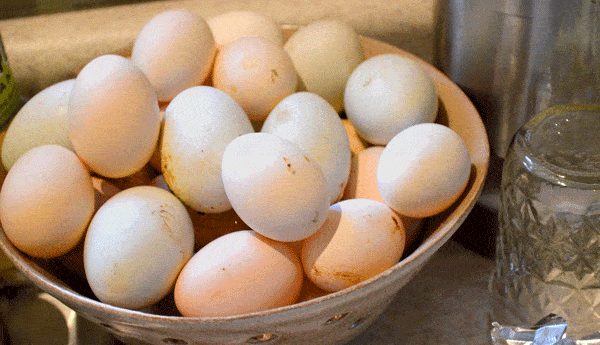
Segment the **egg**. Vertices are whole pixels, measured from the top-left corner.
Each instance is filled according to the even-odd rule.
[[[261,37],[242,37],[230,43],[219,51],[215,60],[213,71],[213,86],[227,93],[238,102],[247,114],[251,121],[257,121],[264,120],[276,104],[282,99],[296,91],[298,83],[297,74],[292,61],[286,52],[280,45]]]
[[[222,174],[225,191],[233,208],[244,222],[252,229],[264,236],[279,241],[291,242],[303,239],[313,234],[326,219],[329,206],[329,198],[327,192],[327,181],[319,166],[308,157],[296,144],[270,133],[250,133],[236,138],[226,147],[222,161]]]
[[[261,132],[274,134],[295,143],[316,163],[318,164],[325,175],[328,185],[328,193],[330,205],[337,202],[341,197],[348,180],[350,170],[351,158],[350,142],[342,121],[338,114],[328,102],[318,95],[308,92],[297,92],[281,100],[269,114],[262,126]]]
[[[270,17],[263,14],[252,11],[243,11],[230,11],[208,18],[207,22],[211,30],[218,48],[223,47],[241,37],[261,37],[267,39],[280,46],[283,46],[284,42],[283,32],[278,24]]]
[[[302,84],[306,91],[315,93],[322,97],[330,103],[337,112],[341,111],[344,106],[343,98],[346,82],[353,71],[365,58],[361,43],[358,35],[352,26],[339,20],[328,19],[316,21],[295,31],[283,46],[291,58]]]
[[[276,308],[291,304],[298,298],[302,285],[303,278],[302,267],[298,258],[287,244],[268,239],[250,230],[244,230],[225,235],[213,241],[198,251],[185,266],[179,275],[174,290],[174,297],[177,308],[183,316],[198,317],[207,317],[230,316]]]
[[[343,124],[350,142],[350,148],[353,155],[357,154],[371,145],[358,135],[355,128],[353,126],[350,121],[346,118],[347,119],[342,119]]]
[[[303,241],[301,252],[301,260],[303,268],[309,279],[322,289],[328,291],[338,291],[349,287],[371,278],[393,266],[401,259],[405,245],[405,234],[397,215],[386,205],[377,201],[366,199],[352,199],[341,201],[331,206],[325,223],[315,234]]]
[[[59,145],[42,145],[33,148],[21,156],[15,163],[7,175],[0,194],[0,219],[4,230],[9,240],[20,250],[30,256],[41,258],[53,258],[64,254],[73,249],[83,237],[94,210],[95,199],[91,176],[77,156],[71,151]]]
[[[139,309],[154,304],[171,292],[180,271],[193,254],[194,234],[191,220],[183,204],[172,194],[160,188],[151,186],[137,186],[120,192],[104,203],[92,218],[86,235],[83,249],[85,274],[90,287],[94,294],[101,302],[124,308]]]
[[[229,210],[231,206],[224,189],[221,174],[221,160],[226,147],[232,140],[241,135],[253,132],[253,128],[246,114],[236,101],[221,90],[208,86],[197,86],[185,90],[174,98],[166,109],[161,146],[161,171],[170,190],[188,206],[196,211],[206,213],[219,213]]]
[[[379,192],[376,181],[376,173],[380,157],[385,147],[383,146],[371,146],[361,151],[357,154],[352,155],[351,164],[351,169],[349,175],[348,182],[342,198],[345,199],[364,198],[385,202]]]
[[[3,166],[9,170],[19,157],[30,149],[34,147],[46,144],[56,144],[64,147],[73,150],[68,134],[67,107],[70,94],[75,81],[73,78],[52,85],[39,92],[26,102],[13,119],[7,129],[1,152]]]
[[[144,73],[129,60],[118,55],[102,55],[89,62],[78,74],[69,99],[67,115],[69,124],[69,136],[75,151],[84,163],[94,172],[104,177],[113,178],[125,177],[141,169],[149,160],[156,146],[160,128],[160,116],[156,93]]]
[[[146,75],[156,90],[158,100],[162,102],[169,101],[182,91],[190,87],[202,84],[209,74],[216,52],[216,47],[213,35],[205,19],[194,13],[184,10],[178,9],[163,12],[152,18],[141,30],[137,36],[132,49],[131,59]]]
[[[384,146],[371,146],[352,156],[352,160],[351,169],[347,185],[343,195],[342,200],[353,199],[370,199],[385,203],[385,201],[378,190],[377,181],[377,170],[380,158],[385,148]],[[417,239],[422,222],[422,218],[417,218],[409,217],[398,214],[399,226],[403,228],[405,233],[405,247],[409,246]]]
[[[412,59],[395,54],[382,54],[370,58],[358,65],[347,80],[344,95],[344,107],[346,115],[355,128],[358,134],[370,143],[378,145],[386,145],[394,136],[407,127],[420,123],[430,123],[435,121],[438,109],[438,97],[436,87],[433,80],[420,64]]]
[[[381,155],[378,165],[376,179],[379,191],[386,204],[399,213],[410,217],[423,218],[437,214],[448,208],[457,200],[467,184],[471,173],[471,161],[469,152],[463,139],[449,127],[435,123],[424,123],[412,126],[397,134],[387,145]]]

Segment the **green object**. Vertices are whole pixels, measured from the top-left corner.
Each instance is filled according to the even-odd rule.
[[[10,122],[19,108],[20,104],[20,95],[13,76],[8,64],[8,61],[0,35],[0,130],[3,130]]]

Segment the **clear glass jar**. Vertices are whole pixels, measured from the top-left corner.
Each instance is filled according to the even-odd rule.
[[[493,304],[492,316],[494,320],[508,325],[529,327],[550,313],[565,317],[568,323],[567,334],[571,339],[578,339],[600,330],[600,105],[571,105],[551,108],[534,117],[516,133],[503,165],[501,195],[501,207],[499,213],[499,231],[497,236],[496,267],[490,281]]]

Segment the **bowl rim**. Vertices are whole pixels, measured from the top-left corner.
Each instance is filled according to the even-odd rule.
[[[260,311],[229,316],[209,317],[192,317],[152,314],[144,311],[123,308],[107,304],[79,293],[57,279],[49,279],[39,272],[38,265],[30,258],[19,251],[7,238],[3,230],[0,226],[0,246],[15,266],[38,287],[69,305],[85,304],[94,309],[101,309],[106,313],[113,315],[119,315],[119,319],[144,319],[144,321],[165,324],[178,323],[211,323],[258,318],[295,310],[326,301],[341,298],[346,295],[357,293],[363,288],[398,272],[411,265],[422,266],[454,233],[466,218],[481,194],[488,167],[490,149],[486,131],[482,120],[474,105],[462,90],[444,74],[426,61],[412,54],[390,44],[364,36],[359,36],[364,48],[366,44],[374,47],[375,55],[379,55],[382,50],[410,58],[422,65],[433,78],[438,89],[443,88],[459,98],[460,102],[464,104],[468,112],[469,120],[477,139],[481,139],[481,146],[478,152],[479,157],[471,156],[472,166],[476,166],[476,172],[472,171],[468,186],[460,197],[450,209],[441,214],[459,215],[455,217],[447,217],[435,231],[431,232],[413,251],[393,266],[373,277],[345,289],[308,300],[281,307]],[[296,30],[297,26],[282,26],[284,31]],[[422,256],[427,256],[422,263],[417,262]]]

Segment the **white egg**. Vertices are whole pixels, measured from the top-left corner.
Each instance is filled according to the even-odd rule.
[[[344,100],[344,108],[347,116],[360,136],[372,144],[385,145],[397,134],[404,129],[415,124],[433,122],[437,116],[438,106],[438,97],[436,88],[432,79],[424,69],[415,60],[395,54],[383,54],[369,58],[356,67],[350,76],[345,87]]]
[[[160,151],[161,155],[161,169],[165,180],[170,190],[187,205],[198,212],[215,213],[223,212],[231,208],[221,177],[221,160],[226,147],[231,141],[240,135],[253,132],[253,128],[246,114],[236,101],[222,91],[210,86],[196,86],[183,91],[172,100],[165,111]]]
[[[328,183],[328,193],[330,205],[337,202],[341,196],[347,183],[350,170],[351,160],[350,142],[342,120],[330,104],[321,97],[315,94],[307,92],[297,92],[285,98],[275,106],[266,119],[260,132],[271,133],[295,143],[313,160],[318,164],[325,175]]]
[[[276,308],[291,304],[298,298],[303,283],[303,270],[298,256],[288,244],[271,240],[262,236],[251,230],[242,230],[219,237],[198,251],[182,270],[175,285],[174,297],[177,308],[183,316],[201,317],[230,316]]]
[[[283,32],[278,24],[271,18],[263,14],[251,11],[229,11],[207,19],[207,22],[213,34],[215,40],[218,47],[224,46],[242,37],[262,37],[271,41],[279,46],[283,46],[284,42]]]
[[[99,208],[90,223],[84,244],[84,264],[87,280],[95,296],[102,302],[124,308],[139,309],[154,304],[171,292],[180,271],[193,254],[194,234],[192,223],[185,207],[174,195],[160,188],[151,186],[139,186],[127,189],[113,196]]]
[[[346,83],[353,70],[364,60],[364,54],[359,37],[352,26],[338,20],[319,20],[299,29],[290,37],[284,45],[284,49],[288,52],[292,60],[303,85],[307,91],[315,93],[327,100],[339,113],[343,108],[343,96]]]
[[[10,169],[19,157],[30,149],[34,147],[46,144],[55,144],[73,150],[68,133],[67,108],[69,97],[75,81],[74,79],[69,79],[47,87],[29,99],[17,113],[8,127],[2,146],[2,163],[6,169]]]
[[[210,72],[216,51],[215,41],[209,26],[203,18],[194,13],[184,10],[171,10],[160,13],[149,21],[142,29],[135,40],[131,57],[133,62],[145,73],[156,90],[159,101],[170,101],[180,92],[190,87],[202,84]]]
[[[115,55],[103,55],[92,60],[78,74],[69,99],[68,110],[69,136],[76,153],[91,170],[105,177],[116,178],[128,176],[141,169],[149,160],[156,146],[160,129],[160,113],[155,91],[143,72],[128,59]]]
[[[269,133],[251,133],[236,138],[227,147],[223,155],[222,166],[223,185],[234,210],[249,227],[262,235],[275,240],[290,242],[301,240],[311,235],[319,228],[326,218],[329,205],[329,199],[327,193],[327,181],[319,166],[315,163],[294,143]]]
[[[326,221],[320,229],[312,236],[303,241],[301,251],[301,258],[304,270],[311,281],[321,288],[328,291],[337,291],[354,285],[370,278],[390,268],[400,260],[405,246],[405,233],[398,216],[388,206],[381,202],[368,199],[350,199],[342,201],[331,206]]]
[[[440,124],[432,123],[424,123],[412,126],[397,134],[386,146],[380,157],[377,169],[377,185],[380,193],[386,204],[399,213],[406,216],[420,218],[428,217],[441,212],[449,207],[457,200],[467,184],[471,173],[471,161],[469,152],[463,139],[450,128]]]

